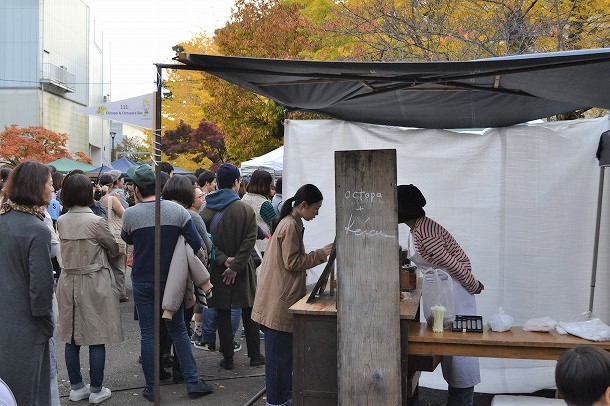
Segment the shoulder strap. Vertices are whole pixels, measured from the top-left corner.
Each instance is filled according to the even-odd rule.
[[[109,222],[112,222],[114,216],[113,209],[113,200],[112,202],[113,196],[109,194],[108,196],[107,203],[107,214]]]
[[[223,210],[216,213],[213,217],[210,222],[210,233],[214,234],[216,230],[216,228],[218,224],[226,212],[230,205],[229,203]]]

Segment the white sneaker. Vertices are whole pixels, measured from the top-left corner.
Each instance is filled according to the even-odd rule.
[[[111,396],[111,392],[108,388],[104,387],[102,387],[100,391],[100,392],[95,393],[91,393],[89,397],[89,403],[93,404],[97,404],[102,402],[110,398]]]
[[[87,385],[77,390],[71,389],[70,391],[69,400],[72,401],[79,401],[90,397],[90,386],[88,383]]]

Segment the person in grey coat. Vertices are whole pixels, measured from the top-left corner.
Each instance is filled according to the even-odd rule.
[[[50,252],[51,234],[44,222],[44,212],[42,208],[48,206],[53,188],[49,167],[37,162],[28,161],[19,165],[12,171],[4,188],[0,206],[0,318],[2,325],[0,332],[0,378],[5,381],[14,395],[19,406],[46,406],[50,404],[50,370],[49,339],[53,334],[52,310],[53,274]]]

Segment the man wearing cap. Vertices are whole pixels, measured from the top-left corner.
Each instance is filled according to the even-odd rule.
[[[456,314],[476,315],[476,301],[474,295],[481,293],[485,286],[472,275],[470,260],[451,234],[439,224],[427,217],[423,208],[426,204],[426,200],[420,190],[415,186],[411,184],[397,186],[398,208],[398,222],[406,224],[410,229],[407,249],[409,258],[420,270],[425,270],[431,267],[445,271],[453,278],[454,309]],[[447,406],[473,406],[474,386],[480,382],[480,378],[478,358],[472,357],[452,357],[444,356],[441,362],[444,379],[449,383]]]
[[[133,295],[138,315],[141,334],[141,349],[142,365],[146,382],[143,395],[148,401],[154,401],[154,321],[156,316],[160,321],[161,309],[154,309],[155,211],[155,174],[149,164],[129,168],[128,174],[134,182],[136,205],[125,210],[123,221],[122,238],[129,244],[134,244],[134,256],[132,268],[132,279]],[[163,241],[161,245],[160,264],[161,296],[163,294],[171,260],[178,238],[181,234],[196,253],[200,250],[202,242],[192,222],[190,215],[184,207],[170,201],[161,201],[161,232]],[[165,321],[169,335],[171,336],[189,396],[200,396],[213,392],[213,388],[198,377],[198,372],[192,352],[189,337],[183,317],[176,317]],[[182,307],[175,313],[183,314]]]
[[[221,367],[229,370],[234,368],[233,357],[234,353],[231,320],[231,308],[241,308],[250,366],[264,365],[265,360],[260,351],[259,325],[250,318],[256,290],[256,277],[255,266],[251,256],[257,236],[256,216],[251,207],[240,200],[238,193],[241,181],[238,167],[225,162],[217,170],[216,177],[219,190],[206,196],[206,206],[201,215],[209,231],[212,235],[215,248],[215,261],[211,265],[211,281],[214,286],[214,295],[208,302],[209,307],[218,309],[217,322],[221,350],[224,358],[220,363]]]

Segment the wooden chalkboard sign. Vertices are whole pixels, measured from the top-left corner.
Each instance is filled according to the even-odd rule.
[[[369,150],[365,151],[339,151],[335,153],[336,207],[337,286],[338,344],[338,371],[339,405],[397,405],[401,403],[399,282],[398,232],[396,202],[396,150]]]

